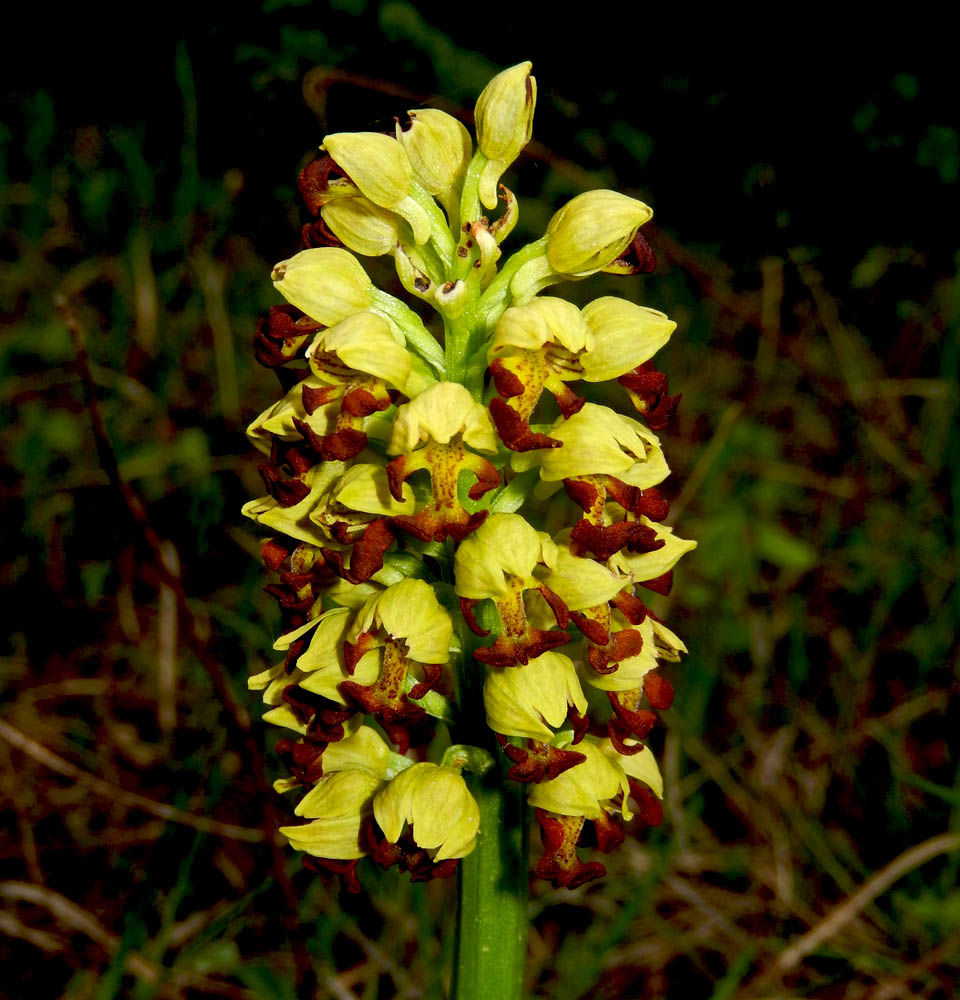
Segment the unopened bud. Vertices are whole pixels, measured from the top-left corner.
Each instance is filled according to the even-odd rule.
[[[547,255],[550,265],[555,271],[576,276],[584,276],[607,267],[627,248],[639,227],[649,221],[653,213],[646,204],[617,192],[601,189],[586,192],[575,197],[554,214],[547,228],[546,235],[548,240]]]
[[[408,112],[412,124],[406,131],[397,126],[397,137],[407,155],[417,181],[432,195],[441,198],[461,180],[472,154],[472,141],[466,127],[455,118],[437,109],[420,109]]]
[[[373,285],[360,263],[347,251],[340,248],[325,247],[305,250],[276,265],[271,274],[275,287],[289,302],[320,323],[331,326],[356,313],[371,308]]]
[[[475,117],[478,147],[489,161],[483,170],[479,181],[478,192],[481,202],[488,208],[495,208],[497,201],[497,185],[502,174],[517,156],[530,139],[536,99],[536,80],[531,74],[532,63],[524,62],[501,72],[488,83],[478,99],[475,110]]]
[[[414,178],[413,169],[402,146],[393,137],[373,132],[337,133],[325,137],[322,148],[328,152],[339,168],[345,172],[364,196],[376,205],[393,211],[407,219],[413,229],[416,242],[423,243],[430,237],[430,223],[424,211],[410,196],[410,188]]]
[[[399,216],[375,204],[365,197],[337,199],[324,205],[321,211],[324,222],[344,245],[355,252],[367,256],[379,256],[393,253],[401,236],[401,226],[406,227]]]

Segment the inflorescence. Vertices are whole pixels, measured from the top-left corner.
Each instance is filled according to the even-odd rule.
[[[639,230],[653,215],[644,203],[610,190],[587,191],[555,212],[543,237],[500,263],[500,245],[517,223],[517,201],[499,179],[530,139],[537,88],[528,62],[503,71],[488,84],[476,104],[477,149],[463,123],[438,109],[416,109],[394,135],[367,132],[330,134],[299,180],[311,221],[303,230],[304,250],[276,266],[271,277],[288,304],[273,306],[256,333],[256,357],[277,372],[286,395],[254,420],[247,433],[266,458],[260,468],[268,495],[247,503],[244,513],[273,533],[261,546],[264,562],[279,578],[267,588],[283,609],[279,663],[249,680],[270,708],[263,718],[292,732],[275,746],[290,775],[276,782],[278,791],[306,790],[294,811],[303,820],[281,830],[317,872],[338,872],[356,890],[356,863],[368,855],[387,868],[396,863],[416,880],[448,875],[475,846],[479,810],[461,771],[505,767],[507,781],[527,782],[544,849],[534,871],[557,886],[575,886],[604,873],[603,864],[578,857],[577,844],[609,852],[624,839],[623,822],[660,823],[662,780],[652,752],[643,742],[673,696],[658,661],[677,661],[685,646],[644,604],[644,594],[669,592],[675,562],[696,543],[679,539],[664,523],[669,507],[656,488],[670,473],[658,439],[678,401],[650,360],[676,327],[659,311],[606,295],[580,309],[543,289],[597,273],[634,274],[653,270],[653,251]],[[437,312],[429,327],[407,303],[374,285],[355,256],[392,256],[401,286]],[[640,420],[577,393],[577,382],[622,386],[608,398],[633,406]]]

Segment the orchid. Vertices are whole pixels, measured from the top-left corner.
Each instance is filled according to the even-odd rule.
[[[349,890],[360,891],[363,859],[401,868],[417,881],[463,871],[456,997],[517,997],[523,937],[526,876],[514,835],[498,826],[509,812],[522,825],[527,801],[535,810],[545,849],[533,872],[558,886],[573,887],[605,873],[602,862],[582,857],[585,827],[602,853],[615,849],[635,815],[650,826],[659,822],[662,779],[647,738],[673,691],[659,669],[686,652],[682,642],[647,608],[647,595],[668,591],[676,562],[696,544],[674,535],[659,488],[670,473],[659,437],[678,401],[650,360],[676,329],[662,312],[610,295],[582,307],[542,292],[560,281],[652,270],[652,251],[639,231],[653,214],[643,202],[614,191],[586,191],[555,212],[543,237],[501,262],[501,245],[517,221],[517,203],[500,179],[531,137],[537,87],[527,62],[492,79],[476,103],[477,146],[459,120],[436,109],[418,109],[393,133],[339,133],[324,137],[320,158],[303,171],[300,191],[318,221],[304,228],[305,249],[273,268],[274,285],[288,304],[274,308],[257,333],[257,357],[279,373],[286,393],[252,422],[247,433],[261,453],[266,495],[249,502],[242,512],[273,534],[262,547],[283,616],[277,662],[249,680],[268,706],[264,719],[287,730],[276,751],[290,773],[276,788],[306,791],[282,832],[314,871],[339,874]],[[356,255],[391,258],[403,288],[436,311],[435,321],[374,285]],[[620,387],[607,404],[589,387],[616,380]],[[493,906],[509,940],[490,946]]]

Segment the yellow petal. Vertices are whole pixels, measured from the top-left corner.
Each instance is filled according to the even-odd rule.
[[[605,267],[618,257],[631,242],[638,228],[652,218],[652,210],[640,201],[610,190],[592,190],[579,195],[567,202],[551,219],[546,234],[548,240],[547,257],[554,271],[580,276],[592,273]]]
[[[447,444],[457,435],[462,435],[463,441],[476,450],[493,453],[497,452],[497,436],[488,409],[474,399],[465,387],[457,383],[441,382],[429,387],[414,399],[398,408],[388,449],[389,454],[407,454],[428,441]]]
[[[634,582],[640,582],[654,579],[672,570],[682,556],[697,547],[697,541],[682,539],[675,536],[671,527],[652,521],[645,517],[640,517],[641,522],[655,531],[657,539],[665,543],[662,547],[651,552],[637,553],[630,552],[625,549],[618,552],[609,560],[609,564]]]
[[[354,673],[350,676],[336,658],[329,659],[305,675],[298,685],[305,690],[317,694],[341,705],[347,705],[346,700],[340,691],[340,685],[345,681],[352,681],[364,686],[369,686],[377,681],[380,671],[380,650],[375,648],[364,654],[355,666]]]
[[[598,819],[619,792],[628,793],[629,788],[623,769],[612,761],[594,738],[587,736],[573,748],[586,756],[586,760],[573,766],[554,779],[540,782],[532,786],[529,798],[530,805],[558,814],[572,816],[582,816],[588,819]]]
[[[355,313],[371,308],[373,285],[360,264],[347,250],[335,247],[322,247],[304,250],[273,268],[272,276],[275,287],[290,303],[318,322],[330,327]]]
[[[541,535],[518,514],[494,514],[489,516],[481,526],[461,543],[456,552],[454,569],[457,595],[473,600],[504,596],[508,591],[507,574],[527,580],[532,576],[534,568],[543,558]]]
[[[390,325],[385,319],[371,312],[360,312],[342,321],[322,334],[322,348],[337,355],[344,364],[355,370],[380,378],[398,388],[403,388],[411,371],[412,359],[408,351],[392,334]]]
[[[412,239],[403,220],[396,214],[375,204],[365,197],[335,199],[325,204],[321,210],[323,220],[329,228],[348,249],[365,256],[374,257],[393,253],[402,238]]]
[[[403,484],[402,490],[404,499],[398,502],[390,492],[385,469],[371,463],[362,463],[353,466],[336,482],[331,490],[331,496],[338,503],[351,510],[386,517],[390,517],[413,513],[415,509],[415,502],[413,490],[407,483]]]
[[[378,206],[393,210],[408,196],[413,170],[401,144],[391,137],[380,133],[365,132],[331,134],[325,137],[321,149],[325,149],[337,164],[350,178],[365,197]]]
[[[359,831],[364,814],[369,811],[371,800],[383,782],[364,771],[356,770],[339,772],[322,778],[296,807],[297,815],[315,818],[314,822],[296,826],[281,827],[280,832],[289,838],[294,848],[318,857],[337,859],[361,858],[366,853],[359,845]]]
[[[592,559],[574,556],[565,545],[556,546],[556,554],[545,570],[538,570],[537,575],[546,585],[560,597],[570,610],[581,610],[606,603],[624,588],[628,581],[604,565]]]
[[[575,354],[593,346],[593,336],[580,310],[570,302],[554,297],[544,296],[535,298],[524,305],[511,307],[505,310],[498,323],[488,353],[488,361],[498,356],[508,356],[519,350],[536,351],[550,343],[558,344]]]
[[[339,741],[328,744],[323,752],[322,763],[324,775],[331,774],[341,771],[361,770],[381,780],[385,779],[391,754],[390,748],[376,731],[368,725],[361,725],[353,735]]]
[[[414,578],[407,578],[390,587],[379,596],[376,607],[376,615],[386,632],[395,639],[405,639],[407,654],[410,659],[427,664],[442,664],[448,661],[453,627],[450,615],[439,602],[433,589],[427,582]]]
[[[614,671],[608,674],[600,674],[585,668],[582,672],[582,677],[587,684],[599,690],[619,692],[633,690],[642,686],[644,676],[658,665],[655,645],[652,619],[648,617],[637,626],[632,626],[639,631],[643,639],[643,645],[640,652],[617,663]],[[615,627],[620,628],[627,627],[626,621],[619,621]]]
[[[583,310],[583,318],[594,337],[594,346],[581,360],[586,381],[599,382],[617,378],[649,360],[669,339],[677,325],[663,313],[610,295],[591,301]]]
[[[644,484],[641,489],[660,483],[669,473],[656,435],[643,425],[604,406],[587,402],[580,411],[567,419],[560,419],[549,430],[548,435],[561,441],[564,446],[540,451],[541,478],[547,481],[558,481],[566,478],[598,474],[612,475],[632,485]]]
[[[572,661],[565,655],[551,651],[531,660],[523,667],[489,668],[484,686],[484,702],[488,727],[506,736],[527,737],[541,741],[549,741],[566,719],[570,705],[574,706],[581,715],[587,711],[587,704]]]

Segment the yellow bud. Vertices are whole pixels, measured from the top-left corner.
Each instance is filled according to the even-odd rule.
[[[323,220],[340,241],[352,251],[367,256],[379,256],[393,253],[401,237],[401,227],[406,228],[402,219],[396,214],[378,206],[365,197],[336,199],[324,205],[321,210]]]
[[[479,826],[479,809],[459,771],[453,767],[428,763],[417,763],[403,771],[375,796],[373,806],[374,816],[387,840],[394,843],[398,841],[406,824],[411,824],[414,839],[417,845],[432,852],[435,861],[464,857],[473,850]]]
[[[293,257],[276,265],[271,274],[275,287],[292,304],[313,319],[327,326],[332,326],[360,311],[368,310],[372,305],[373,285],[360,263],[348,251],[340,248],[324,247],[304,250]]]
[[[432,195],[442,198],[448,191],[459,183],[466,169],[472,154],[472,143],[469,132],[459,120],[437,109],[421,109],[408,112],[411,122],[410,128],[404,130],[397,124],[397,137],[407,155],[417,181]]]
[[[325,137],[321,149],[325,149],[337,164],[349,177],[365,197],[375,204],[388,209],[398,206],[408,194],[413,171],[402,146],[389,136],[371,132],[334,133]]]
[[[586,192],[575,197],[554,214],[547,228],[547,258],[554,271],[582,277],[595,272],[607,266],[625,250],[632,240],[638,228],[652,217],[652,210],[642,202],[617,192],[601,189]]]
[[[478,99],[475,110],[475,120],[478,146],[488,161],[481,174],[478,187],[478,194],[484,206],[491,209],[496,207],[497,199],[496,189],[499,179],[530,139],[536,99],[536,80],[531,74],[532,63],[524,62],[501,72],[488,83]]]
[[[430,235],[430,222],[424,211],[409,195],[414,176],[412,167],[401,144],[390,136],[371,132],[339,133],[326,136],[322,148],[326,150],[337,164],[350,178],[362,194],[374,204],[403,216],[411,225],[417,243],[425,243]]]

